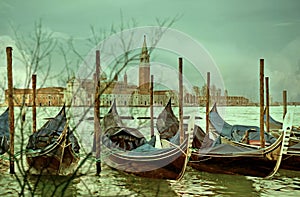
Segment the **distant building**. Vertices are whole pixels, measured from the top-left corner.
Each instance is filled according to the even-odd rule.
[[[141,107],[150,105],[150,69],[151,69],[149,52],[146,43],[146,36],[144,39],[140,56],[138,79],[138,86],[133,84],[128,83],[127,75],[125,72],[122,80],[121,81],[117,75],[112,79],[108,79],[106,73],[102,71],[100,66],[100,106],[110,106],[113,100],[116,100],[118,106],[137,106]],[[95,88],[94,79],[82,79],[73,77],[67,81],[67,85],[66,88],[58,87],[50,87],[37,89],[36,98],[36,106],[62,106],[64,103],[68,106],[90,106],[94,105],[95,95]],[[226,89],[223,96],[221,94],[221,90],[212,85],[210,88],[210,104],[217,103],[220,105],[249,105],[249,99],[242,96],[229,96]],[[193,86],[194,93],[189,93],[185,92],[183,96],[183,106],[206,106],[206,85],[201,87]],[[161,106],[165,106],[171,97],[173,105],[178,106],[178,92],[174,90],[153,90],[153,104]],[[14,89],[14,101],[15,105],[19,105],[32,106],[32,89]],[[7,89],[5,92],[5,102],[7,106]]]
[[[61,87],[48,87],[44,88],[40,88],[36,90],[36,105],[39,106],[62,106],[64,103],[64,96],[65,88]],[[21,105],[28,106],[32,106],[33,102],[33,95],[32,97],[33,90],[31,89],[18,89],[14,88],[13,91],[14,97],[14,105],[17,106],[23,106]],[[5,104],[8,105],[8,90],[5,90]]]
[[[250,100],[247,98],[243,96],[228,96],[228,91],[226,90],[225,89],[224,94],[222,97],[221,90],[222,89],[217,89],[213,84],[210,88],[210,104],[212,104],[216,103],[221,106],[244,106],[251,105]],[[201,88],[200,92],[198,91],[198,95],[196,91],[196,93],[198,100],[200,106],[205,106],[206,104],[206,85],[205,85]],[[199,90],[200,88],[196,88],[196,87],[193,89]]]
[[[118,106],[150,106],[150,57],[146,43],[146,36],[144,39],[140,56],[138,79],[138,85],[129,84],[127,78],[127,73],[124,74],[123,81],[119,81],[118,75],[113,80],[108,79],[105,73],[101,71],[100,82],[100,93],[101,91],[100,102],[100,106],[110,106],[113,100],[116,100]],[[67,83],[67,87],[65,93],[65,100],[67,105],[82,106],[90,106],[94,104],[94,96],[95,88],[93,79],[80,79],[72,78]],[[229,96],[226,89],[223,97],[221,94],[221,89],[217,89],[213,84],[210,88],[210,103],[217,103],[220,105],[249,105],[249,99],[241,96]],[[183,104],[186,106],[205,106],[206,102],[206,85],[201,87],[193,87],[194,93],[184,93],[183,98]],[[154,90],[153,95],[153,105],[165,105],[171,97],[173,105],[178,105],[178,92],[171,90]]]
[[[116,100],[118,106],[150,106],[150,94],[144,89],[141,91],[139,87],[135,85],[129,84],[125,81],[127,76],[125,73],[124,77],[124,81],[104,81],[104,80],[100,82],[100,90],[101,94],[100,99],[100,106],[110,106],[113,100]],[[94,104],[94,100],[95,96],[94,94],[95,90],[94,85],[94,81],[90,79],[81,80],[74,78],[68,81],[66,91],[65,90],[66,105],[81,106],[90,106]],[[165,105],[168,101],[170,97],[173,101],[173,104],[177,105],[177,92],[170,90],[159,90],[153,92],[153,105]]]
[[[139,79],[138,85],[129,84],[127,78],[127,73],[124,74],[123,81],[119,81],[117,76],[112,80],[107,79],[107,77],[105,73],[101,71],[100,82],[100,90],[101,94],[100,99],[100,106],[110,106],[115,99],[118,105],[123,106],[150,106],[150,56],[147,47],[146,42],[146,38],[145,36],[140,57],[138,80]],[[94,96],[95,88],[93,79],[81,79],[71,78],[67,83],[67,87],[65,92],[66,104],[76,106],[90,106],[94,104]],[[169,99],[171,98],[174,105],[178,105],[178,101],[177,95],[178,93],[172,90],[154,90],[153,95],[153,105],[166,105]]]

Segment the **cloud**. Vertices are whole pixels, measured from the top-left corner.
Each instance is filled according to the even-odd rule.
[[[291,22],[280,22],[282,23],[278,23],[274,24],[274,26],[278,26],[283,27],[281,26],[285,27],[283,26],[289,26],[295,24]]]
[[[28,56],[24,51],[19,51],[21,50],[16,47],[16,41],[9,36],[0,36],[0,46],[4,46],[5,47],[1,48],[0,55],[0,59],[1,75],[7,76],[7,64],[6,47],[12,47],[12,61],[13,77],[13,81],[14,87],[19,88],[24,88],[25,84],[26,79],[27,80],[28,76],[26,76],[27,70],[26,72],[26,67],[24,63],[24,59],[21,54],[21,52],[25,55],[25,58],[29,58],[29,54]],[[2,89],[7,89],[7,83],[6,81],[1,84],[1,85],[5,86],[0,88]],[[31,78],[31,77],[32,76],[28,77]]]
[[[282,50],[277,53],[269,53],[267,59],[266,69],[266,73],[270,76],[270,81],[271,93],[276,101],[282,101],[282,91],[287,89],[288,93],[288,101],[300,101],[300,95],[299,88],[298,84],[300,83],[300,47],[299,49],[300,43],[300,37],[294,39],[285,46]]]
[[[48,33],[52,33],[52,37],[55,39],[69,40],[71,37],[69,34],[63,32],[53,31],[48,27],[47,28],[43,28],[43,31],[47,31]]]

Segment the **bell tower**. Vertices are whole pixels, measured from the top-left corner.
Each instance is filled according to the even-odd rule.
[[[146,43],[146,37],[144,34],[144,43],[143,41],[142,51],[140,55],[139,73],[139,88],[140,92],[144,92],[146,93],[150,91],[150,64],[149,62],[150,56],[148,53],[148,51]]]

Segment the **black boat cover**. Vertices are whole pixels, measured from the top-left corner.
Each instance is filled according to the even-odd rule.
[[[176,134],[179,128],[179,122],[176,116],[175,116],[171,107],[171,98],[168,103],[164,109],[159,115],[157,119],[156,125],[157,129],[160,134],[160,138],[169,140],[171,138]]]
[[[28,145],[27,143],[26,149],[30,149],[34,150],[38,149],[42,149],[51,144],[56,143],[57,140],[62,133],[66,124],[67,124],[67,119],[65,113],[65,107],[63,107],[59,114],[55,117],[49,120],[36,132],[32,134],[29,138]],[[67,132],[68,136],[67,137],[70,142],[71,142],[74,152],[78,153],[80,148],[80,146],[77,139],[74,135],[73,132],[71,132],[69,127],[67,127]]]
[[[7,108],[5,112],[0,116],[0,155],[1,155],[8,151],[9,147],[9,141],[10,137],[9,130],[9,109]]]
[[[251,140],[259,140],[260,138],[260,128],[256,126],[238,125],[231,125],[226,122],[222,118],[219,114],[216,108],[216,103],[209,114],[209,119],[210,123],[216,130],[220,135],[228,138],[235,141],[241,142],[245,135],[247,131],[248,133],[248,139]],[[264,136],[265,138],[266,144],[271,144],[275,142],[276,138],[266,132],[264,132]]]

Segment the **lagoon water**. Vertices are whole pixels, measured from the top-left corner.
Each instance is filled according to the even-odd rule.
[[[21,153],[21,147],[25,147],[29,136],[31,132],[31,108],[27,108],[26,119],[24,126],[24,135],[22,140],[20,119],[19,118],[20,110],[16,107],[15,114],[16,127],[15,132],[15,151],[17,163],[15,164],[16,174],[10,176],[8,167],[1,165],[0,188],[0,196],[17,196],[20,194],[27,196],[129,196],[300,196],[300,172],[293,171],[281,170],[271,179],[231,175],[215,174],[197,171],[188,167],[182,180],[178,181],[149,179],[134,176],[119,172],[108,167],[102,161],[102,171],[100,176],[95,176],[95,163],[93,158],[86,158],[87,153],[91,150],[93,135],[93,122],[92,118],[93,112],[89,111],[83,116],[85,109],[81,108],[72,109],[68,112],[70,119],[70,125],[73,127],[77,126],[76,133],[82,146],[81,153],[81,165],[76,176],[39,176],[29,175],[23,191],[21,186],[24,185],[22,171],[22,160],[26,171],[27,166],[24,157]],[[225,120],[231,124],[236,124],[259,125],[259,107],[220,107],[219,110]],[[47,108],[37,108],[37,128],[40,128],[46,121],[44,118],[55,116],[59,109],[55,107],[49,107]],[[184,115],[193,115],[204,118],[200,120],[198,118],[196,123],[205,129],[205,108],[187,107],[184,110]],[[132,109],[121,107],[119,109],[121,115],[145,116],[148,113],[146,108]],[[146,120],[133,120],[123,121],[129,126],[135,126],[140,125],[143,132],[148,138],[147,129],[149,124]],[[294,113],[294,125],[300,125],[300,107],[289,106],[288,111]],[[274,119],[282,121],[282,107],[281,106],[271,107],[270,112]],[[154,107],[154,115],[157,116],[163,107]],[[8,160],[8,155],[1,155],[2,163]],[[101,108],[101,115],[106,112],[108,108]],[[1,108],[0,114],[6,109]],[[82,120],[78,126],[77,124],[81,118]],[[174,108],[175,115],[178,110]],[[102,160],[105,160],[105,156],[102,156]]]

